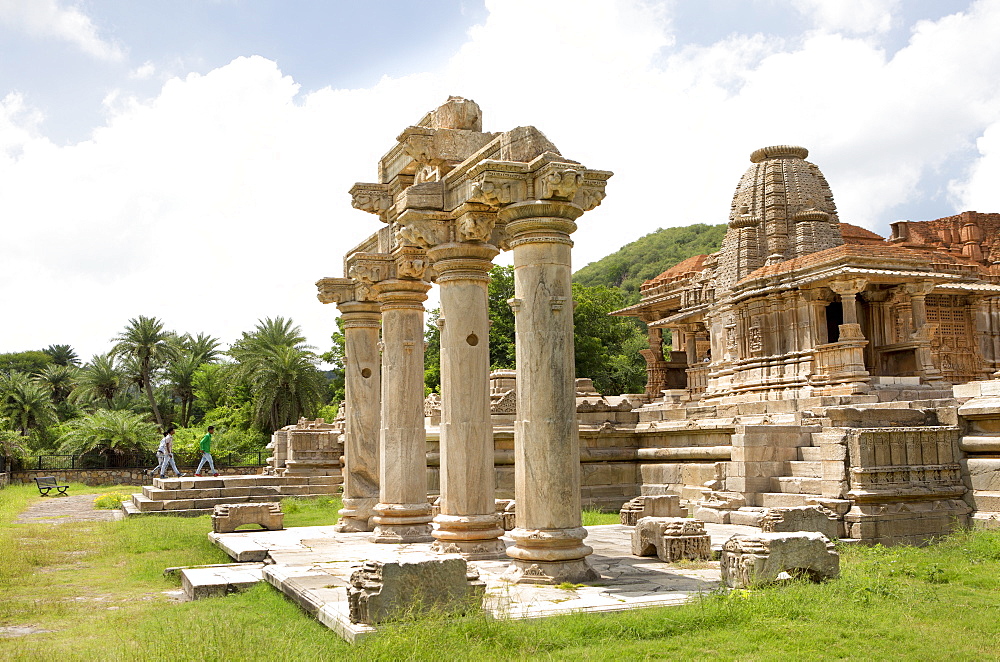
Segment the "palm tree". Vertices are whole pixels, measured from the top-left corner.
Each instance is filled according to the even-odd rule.
[[[107,408],[112,408],[112,402],[115,397],[122,389],[122,376],[115,364],[112,354],[95,355],[89,364],[83,368],[79,376],[77,388],[73,392],[72,396],[75,401],[82,401],[103,399],[107,404]]]
[[[191,408],[195,398],[194,392],[195,388],[195,374],[202,363],[194,353],[186,352],[175,357],[167,366],[166,375],[171,385],[171,393],[180,400],[180,426],[188,427]]]
[[[121,454],[150,448],[157,435],[156,427],[145,419],[144,415],[126,411],[116,411],[99,409],[92,413],[70,421],[65,424],[63,433],[59,439],[61,452],[69,454],[79,455],[96,450],[110,454]]]
[[[47,389],[22,373],[15,372],[8,374],[0,375],[0,416],[8,417],[23,437],[28,435],[30,430],[42,431],[47,427],[58,422],[55,406]]]
[[[182,338],[182,346],[195,357],[199,365],[205,363],[215,363],[222,354],[219,349],[220,343],[218,339],[202,333],[194,337],[189,334],[185,334]]]
[[[62,344],[58,345],[52,344],[41,351],[49,355],[55,365],[64,366],[79,365],[80,362],[77,354],[70,345],[66,345]]]
[[[153,393],[152,382],[152,372],[175,355],[176,349],[172,340],[174,333],[164,330],[163,322],[156,318],[140,316],[130,320],[125,330],[116,337],[116,343],[112,351],[113,355],[130,359],[134,372],[131,376],[143,389],[158,425],[163,429],[164,423]]]
[[[249,384],[253,397],[256,422],[264,430],[275,430],[298,420],[301,415],[310,416],[322,404],[326,386],[325,376],[315,367],[318,360],[314,353],[288,346],[277,346],[262,356],[250,377]]]
[[[80,375],[80,369],[73,365],[54,364],[47,367],[37,375],[36,380],[50,390],[53,402],[57,405],[66,402],[76,385]]]
[[[326,387],[325,378],[316,367],[319,358],[305,342],[300,329],[292,321],[279,317],[260,321],[253,333],[244,333],[228,352],[237,362],[233,370],[235,378],[248,385],[252,397],[257,427],[266,432],[294,422],[302,415],[311,415],[322,402]]]

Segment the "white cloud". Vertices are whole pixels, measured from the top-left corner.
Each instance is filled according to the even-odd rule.
[[[129,78],[136,80],[146,80],[152,77],[156,71],[155,65],[151,62],[147,61],[135,69],[129,72]]]
[[[56,0],[0,0],[0,21],[23,31],[32,36],[57,38],[71,43],[90,56],[103,60],[118,61],[123,59],[124,53],[118,45],[101,37],[97,28],[88,16],[75,6],[64,6]]]
[[[818,29],[830,32],[846,32],[855,34],[882,33],[886,32],[892,27],[893,15],[899,8],[899,0],[795,0],[791,6],[812,20]]]
[[[264,316],[285,315],[302,325],[312,343],[326,349],[336,309],[317,303],[313,283],[322,276],[342,276],[342,255],[380,226],[375,217],[351,208],[347,191],[355,181],[375,181],[377,162],[402,130],[453,93],[475,99],[483,107],[485,130],[500,131],[522,124],[537,125],[568,156],[594,168],[615,170],[605,203],[581,219],[573,262],[577,268],[658,227],[725,222],[732,192],[754,148],[779,143],[804,144],[831,183],[843,220],[886,232],[888,210],[919,195],[920,179],[978,142],[980,161],[953,188],[958,199],[983,211],[995,211],[1000,132],[1000,5],[975,2],[966,13],[916,25],[909,45],[891,57],[869,41],[829,30],[783,38],[737,33],[711,46],[675,48],[668,4],[593,1],[535,2],[491,1],[489,16],[442,71],[385,79],[369,89],[301,91],[291,75],[262,57],[239,58],[206,74],[171,78],[154,99],[140,101],[118,93],[106,97],[107,123],[83,143],[59,147],[39,133],[39,116],[14,94],[0,102],[0,217],[11,220],[0,276],[0,309],[15,312],[17,323],[3,326],[3,351],[69,342],[85,355],[107,349],[109,339],[137,314],[156,315],[177,331],[208,332],[230,342]]]

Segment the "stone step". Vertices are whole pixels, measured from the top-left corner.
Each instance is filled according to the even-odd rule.
[[[807,494],[814,495],[822,492],[822,479],[818,477],[803,477],[790,476],[771,478],[772,488],[783,493],[792,494]]]
[[[972,499],[976,511],[985,512],[1000,513],[1000,491],[974,491],[972,494]]]
[[[320,485],[333,486],[339,485],[343,482],[341,476],[286,476],[242,475],[238,476],[201,477],[189,476],[178,478],[153,478],[152,486],[159,489],[180,490],[261,487],[296,486],[316,486]]]
[[[320,496],[327,496],[329,492],[304,492],[292,495],[276,493],[258,496],[217,497],[209,498],[183,499],[166,499],[158,500],[150,499],[142,494],[134,494],[129,508],[122,507],[127,516],[141,514],[195,516],[213,512],[215,506],[230,503],[260,503],[279,502],[284,498],[291,496],[303,498],[314,498]],[[323,489],[327,486],[293,486],[288,489],[300,490],[314,488]]]
[[[798,447],[798,454],[800,461],[811,462],[820,462],[822,459],[822,449],[817,446],[813,446],[809,447]]]
[[[791,476],[795,477],[818,478],[822,478],[822,466],[821,462],[817,460],[795,461],[789,461],[789,467]],[[814,449],[810,448],[809,450],[819,451],[820,449],[816,448]]]
[[[760,493],[760,505],[767,508],[776,507],[792,507],[812,505],[809,500],[823,498],[817,494],[770,493]]]

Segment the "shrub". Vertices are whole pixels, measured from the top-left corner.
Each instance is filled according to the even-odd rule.
[[[120,492],[111,492],[99,496],[94,501],[94,507],[98,509],[105,509],[112,510],[120,508],[123,502],[129,499],[130,495]]]

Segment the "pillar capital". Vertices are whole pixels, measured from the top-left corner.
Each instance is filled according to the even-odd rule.
[[[401,308],[408,308],[423,310],[423,303],[427,298],[427,293],[432,285],[422,280],[396,278],[380,281],[373,286],[382,310]]]
[[[320,301],[325,304],[334,303],[338,304],[356,299],[356,293],[357,281],[351,278],[336,278],[328,277],[323,278],[316,282],[318,292],[317,296]]]
[[[843,297],[844,296],[855,295],[864,290],[868,282],[865,278],[858,277],[856,278],[849,278],[832,281],[827,284],[830,289],[836,294]]]
[[[908,282],[903,284],[903,288],[906,293],[912,297],[925,297],[933,291],[935,284],[933,281],[925,280],[920,280],[918,281]]]
[[[378,328],[380,325],[380,303],[371,301],[348,301],[337,304],[337,306],[343,320],[344,328]]]
[[[459,280],[475,280],[489,282],[489,272],[493,265],[492,259],[499,253],[499,249],[490,244],[461,242],[451,242],[434,247],[428,251],[428,258],[432,261],[435,274],[435,281],[440,284],[450,281]]]

